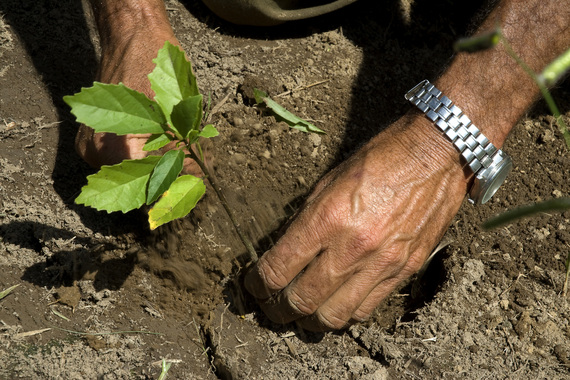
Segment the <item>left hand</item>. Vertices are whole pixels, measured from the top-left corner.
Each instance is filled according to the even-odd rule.
[[[459,160],[459,155],[448,141],[425,119],[419,116],[403,118],[375,138],[348,160],[323,178],[277,244],[262,257],[246,277],[245,286],[260,302],[263,310],[272,321],[286,323],[297,320],[301,326],[309,330],[324,330],[339,329],[367,318],[378,304],[402,281],[418,270],[444,233],[465,198],[468,181]]]

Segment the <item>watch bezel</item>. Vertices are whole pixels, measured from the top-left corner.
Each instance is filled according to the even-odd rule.
[[[476,175],[473,185],[469,192],[469,201],[474,204],[485,204],[488,200],[492,198],[504,181],[512,169],[512,159],[499,150],[500,158],[498,162],[494,163],[488,168],[480,170]]]

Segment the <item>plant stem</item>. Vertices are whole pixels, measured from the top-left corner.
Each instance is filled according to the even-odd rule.
[[[563,135],[566,144],[569,150],[570,148],[570,133],[556,104],[543,80],[517,55],[508,42],[501,33],[501,40],[507,52],[523,69],[534,81],[538,86],[550,110],[555,118],[560,130]]]
[[[194,151],[191,146],[187,144],[187,148],[190,154],[190,156],[199,166],[212,186],[230,219],[241,241],[244,245],[246,249],[251,262],[257,262],[258,258],[257,254],[251,242],[243,232],[236,220],[222,191],[218,186],[201,159]],[[198,147],[200,146],[196,144]]]

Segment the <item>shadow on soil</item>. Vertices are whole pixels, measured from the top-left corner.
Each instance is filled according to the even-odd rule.
[[[45,257],[45,261],[27,267],[21,279],[39,286],[50,288],[64,286],[70,286],[74,281],[88,278],[93,280],[94,287],[97,291],[105,289],[119,290],[134,268],[137,259],[138,247],[136,246],[126,252],[114,243],[103,243],[93,238],[77,236],[69,231],[33,222],[13,222],[0,226],[0,233],[4,243],[14,244],[20,248],[30,249]],[[121,251],[120,255],[108,254],[115,251]],[[68,245],[74,248],[67,249]]]
[[[84,207],[76,205],[72,202],[86,182],[86,176],[94,172],[76,154],[74,148],[74,140],[77,128],[74,118],[69,112],[69,108],[62,100],[63,96],[78,92],[82,86],[88,86],[92,84],[97,67],[96,53],[89,34],[90,30],[81,1],[73,0],[41,0],[37,1],[3,0],[0,4],[0,11],[26,49],[35,69],[43,79],[58,114],[58,119],[63,121],[58,127],[59,132],[55,165],[52,175],[55,190],[68,207],[78,212],[84,224],[95,231],[105,233],[113,218],[102,223],[94,210],[86,211]],[[117,227],[131,224],[127,217],[127,224],[124,219],[115,221]]]

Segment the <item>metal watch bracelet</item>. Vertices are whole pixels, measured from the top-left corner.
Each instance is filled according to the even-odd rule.
[[[443,133],[457,148],[469,167],[476,176],[474,185],[477,189],[471,189],[469,200],[473,203],[485,203],[494,193],[503,181],[507,174],[503,174],[498,185],[492,182],[493,190],[484,189],[483,200],[478,199],[481,191],[479,181],[494,180],[497,173],[493,169],[497,166],[503,166],[505,160],[511,166],[510,158],[490,142],[462,111],[446,96],[427,80],[423,80],[406,94],[405,98],[420,109]],[[506,172],[510,170],[509,166]]]

